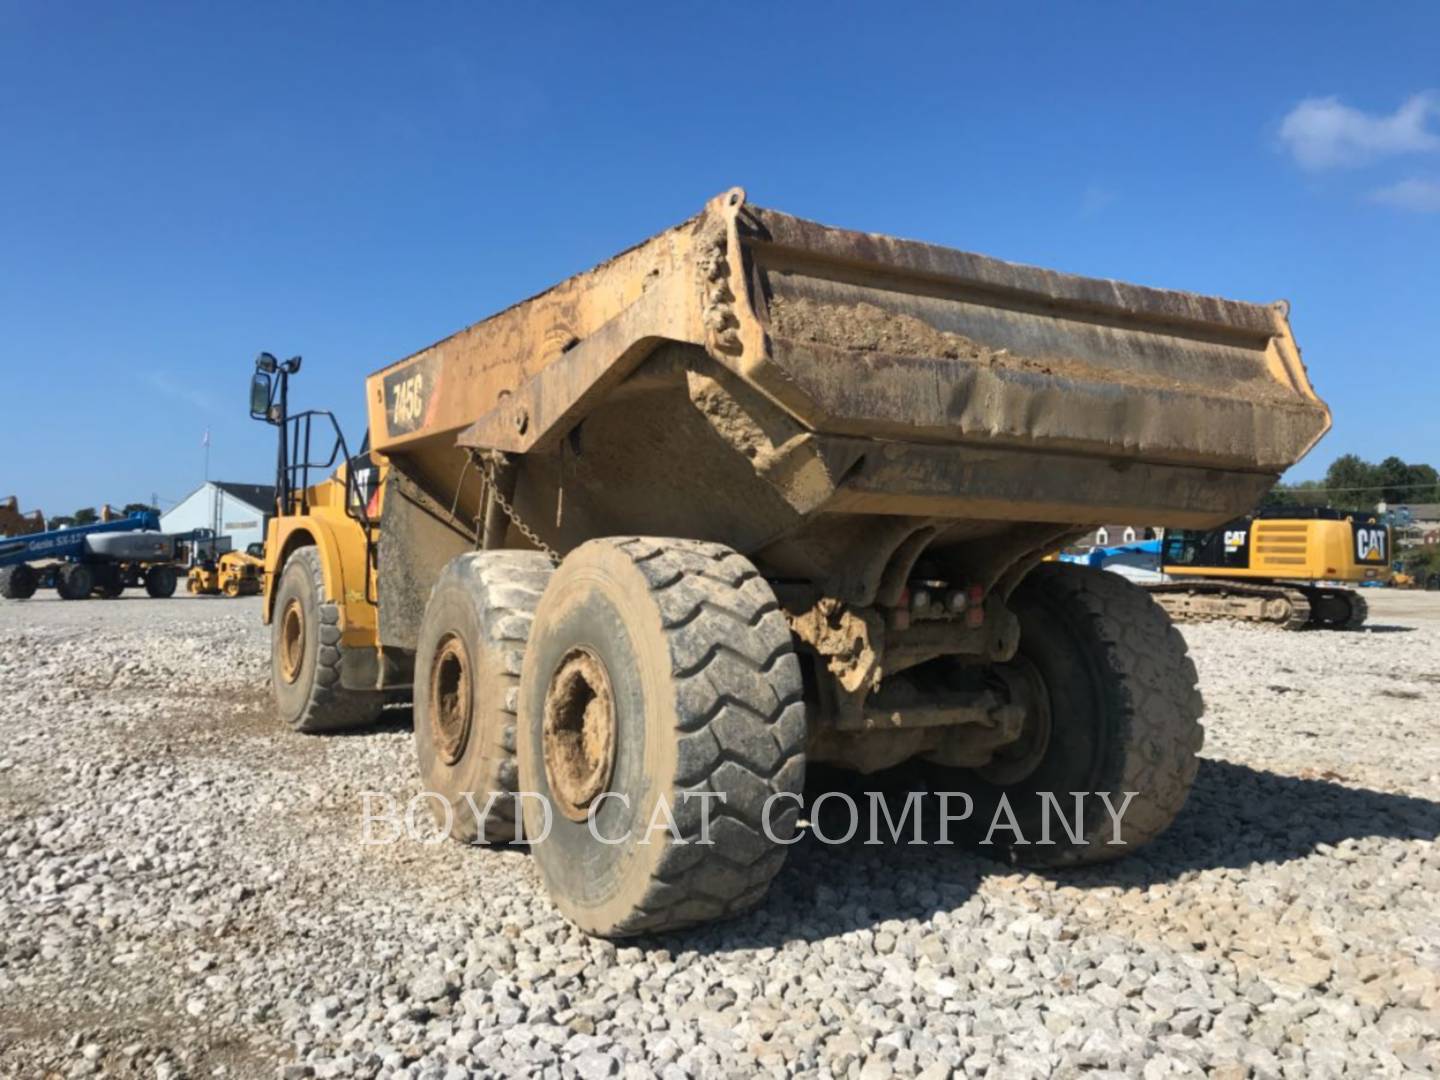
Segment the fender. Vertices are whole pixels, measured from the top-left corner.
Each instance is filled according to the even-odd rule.
[[[365,578],[367,552],[364,531],[348,516],[337,525],[321,512],[302,516],[273,518],[267,528],[263,621],[268,625],[272,619],[276,586],[291,554],[302,547],[313,546],[319,555],[322,569],[324,601],[338,604],[340,613],[341,644],[348,647],[378,648],[376,608],[366,597]]]

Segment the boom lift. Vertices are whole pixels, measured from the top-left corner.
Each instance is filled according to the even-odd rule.
[[[165,598],[174,594],[178,579],[182,545],[209,537],[209,529],[179,534],[160,533],[157,514],[142,511],[124,518],[0,539],[0,595],[8,599],[28,599],[40,588],[53,587],[63,599],[84,599],[94,594],[108,598],[118,597],[126,588],[143,586],[151,598]]]

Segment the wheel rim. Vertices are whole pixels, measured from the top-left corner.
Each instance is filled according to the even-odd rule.
[[[990,762],[976,770],[977,775],[986,782],[997,786],[1006,786],[1021,782],[1037,769],[1049,750],[1053,725],[1049,691],[1038,669],[1026,658],[1019,656],[997,669],[1008,689],[1011,702],[1025,708],[1025,722],[1020,735],[1015,741],[997,749]]]
[[[464,752],[472,726],[473,698],[469,668],[463,640],[451,633],[442,640],[432,663],[430,686],[430,723],[433,740],[440,758],[446,765],[454,765]]]
[[[586,647],[576,647],[564,656],[551,679],[544,702],[543,755],[547,781],[557,808],[570,820],[583,821],[596,798],[607,790],[613,770],[616,744],[614,698],[608,674],[599,656]]]
[[[303,664],[305,637],[304,615],[302,605],[298,599],[292,599],[287,603],[282,617],[281,632],[280,664],[282,676],[287,683],[294,683],[298,677]]]

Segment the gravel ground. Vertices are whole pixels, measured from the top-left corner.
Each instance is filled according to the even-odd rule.
[[[268,640],[254,598],[0,603],[0,681],[6,738],[0,750],[0,1074],[163,1076],[640,1076],[1080,1074],[1259,1076],[1430,1075],[1440,1067],[1440,764],[1440,594],[1371,594],[1373,632],[1296,634],[1220,625],[1187,628],[1208,703],[1206,760],[1181,821],[1147,852],[1105,869],[1050,875],[1023,873],[956,849],[797,845],[762,910],[738,922],[628,946],[585,939],[554,914],[525,855],[511,850],[359,842],[361,791],[409,797],[417,786],[405,709],[364,735],[308,739],[277,731],[265,698]]]

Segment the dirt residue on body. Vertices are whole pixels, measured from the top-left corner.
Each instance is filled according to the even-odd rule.
[[[912,314],[890,311],[865,301],[852,304],[829,303],[803,296],[772,296],[769,301],[770,328],[775,335],[796,342],[808,342],[863,353],[904,357],[960,360],[996,369],[1062,378],[1078,383],[1113,382],[1149,390],[1168,390],[1253,401],[1294,400],[1293,391],[1269,378],[1233,377],[1200,371],[1184,379],[1159,371],[1059,357],[1038,358],[990,347],[956,332],[940,330]]]
[[[775,334],[795,340],[808,341],[860,351],[871,351],[893,355],[939,357],[992,363],[1011,356],[1006,350],[994,350],[958,333],[939,330],[915,316],[887,311],[866,301],[850,305],[827,304],[804,297],[777,297],[771,297],[769,312]]]

